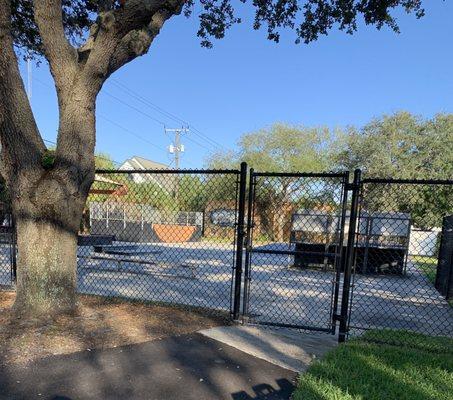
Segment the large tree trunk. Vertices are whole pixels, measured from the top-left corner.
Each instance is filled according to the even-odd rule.
[[[44,314],[55,314],[72,312],[76,306],[77,236],[83,211],[91,184],[94,178],[94,131],[95,127],[94,108],[94,98],[81,102],[82,94],[75,92],[60,110],[59,142],[54,162],[50,156],[50,165],[14,176],[10,183],[13,193],[17,199],[13,204],[13,212],[17,226],[18,261],[17,270],[17,291],[15,308],[18,313],[36,316]]]
[[[16,221],[18,250],[17,289],[15,308],[18,313],[36,316],[44,314],[56,314],[70,312],[74,310],[76,306],[77,235],[83,209],[87,195],[87,191],[72,193],[68,190],[71,186],[66,182],[61,182],[51,179],[44,179],[36,186],[28,180],[30,186],[34,188],[27,193],[28,197],[23,197],[13,205],[13,213]]]
[[[55,222],[36,219],[27,219],[19,217],[17,221],[18,259],[17,293],[15,307],[19,313],[25,313],[35,316],[46,314],[64,313],[73,311],[75,307],[76,279],[76,264],[77,234],[69,231]]]

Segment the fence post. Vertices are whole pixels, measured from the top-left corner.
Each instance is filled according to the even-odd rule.
[[[352,268],[354,261],[354,256],[356,232],[358,214],[361,179],[361,171],[357,168],[354,172],[354,178],[353,183],[349,187],[352,192],[351,203],[350,220],[346,253],[346,260],[344,273],[344,277],[340,319],[339,336],[338,340],[340,343],[345,342],[348,328],[349,308],[352,272]]]
[[[243,305],[243,315],[248,317],[249,305],[249,299],[250,279],[251,281],[250,273],[250,269],[251,255],[250,255],[252,243],[253,215],[254,182],[254,169],[250,167],[250,172],[249,187],[247,203],[247,219],[245,243],[246,245],[246,252],[244,270],[244,282]]]
[[[342,269],[345,264],[343,248],[345,243],[345,223],[347,216],[348,199],[349,185],[349,170],[344,175],[344,184],[342,196],[341,214],[338,227],[338,223],[336,229],[340,231],[338,240],[339,246],[338,244],[337,255],[339,251],[339,256],[336,262],[335,269],[335,277],[334,298],[332,314],[332,334],[335,334],[336,330],[337,323],[336,323],[338,315],[337,317],[339,295]]]
[[[236,263],[235,268],[234,294],[233,305],[233,319],[238,321],[240,313],[241,295],[242,271],[243,259],[244,237],[244,221],[245,217],[246,195],[247,167],[247,163],[242,161],[240,169],[239,191],[238,208],[238,216],[236,240],[236,255],[235,259]]]

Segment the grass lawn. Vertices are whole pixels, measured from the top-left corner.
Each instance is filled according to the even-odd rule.
[[[419,270],[421,270],[432,284],[435,285],[437,270],[438,261],[436,257],[418,256],[410,257]],[[453,306],[453,298],[447,301],[452,308]]]
[[[437,269],[438,260],[434,257],[420,256],[412,256],[411,259],[413,263],[417,266],[417,268],[421,270],[433,285],[435,284]]]
[[[452,400],[453,386],[453,339],[433,338],[421,335],[415,335],[416,348],[404,346],[395,346],[378,344],[359,339],[352,340],[329,353],[321,360],[314,363],[305,374],[301,376],[296,390],[293,395],[293,400],[380,400],[384,399],[407,400]],[[390,335],[401,334],[383,331],[381,340],[391,339]],[[377,339],[379,332],[375,330],[372,334],[373,339]],[[435,349],[430,351],[425,349]]]

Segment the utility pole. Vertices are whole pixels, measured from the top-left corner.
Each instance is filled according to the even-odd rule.
[[[189,128],[185,127],[180,127],[182,128],[176,128],[172,129],[168,128],[165,128],[165,132],[168,133],[174,133],[174,143],[169,145],[169,152],[173,154],[174,154],[174,162],[175,168],[177,171],[180,167],[180,153],[184,153],[184,146],[181,142],[181,134],[183,133],[187,133],[189,132]]]
[[[180,153],[184,152],[184,146],[181,142],[181,134],[189,132],[189,127],[182,127],[180,128],[175,128],[173,129],[165,128],[165,133],[174,133],[174,143],[169,145],[169,152],[174,154],[174,166],[175,170],[179,170],[180,166]],[[174,196],[175,200],[178,201],[179,193],[179,176],[177,175],[175,176]]]

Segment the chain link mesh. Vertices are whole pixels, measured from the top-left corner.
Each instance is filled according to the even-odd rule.
[[[214,173],[193,172],[175,172],[130,172],[98,173],[90,192],[81,226],[78,255],[78,286],[80,292],[101,295],[173,303],[230,311],[230,295],[233,270],[237,211],[238,174],[234,172]]]
[[[7,201],[0,201],[0,287],[3,286],[10,287],[13,283],[14,279],[13,272],[13,264],[14,266],[16,261],[15,244],[15,236],[12,215],[10,205]]]
[[[354,274],[350,312],[350,334],[353,336],[365,333],[365,338],[404,344],[417,343],[418,334],[453,337],[453,299],[449,298],[446,287],[453,283],[448,281],[452,276],[452,239],[451,235],[453,207],[453,184],[422,183],[408,183],[375,181],[364,181],[361,195],[359,216],[356,234]],[[444,254],[440,254],[440,250],[443,245],[445,249]],[[389,332],[376,331],[377,329]]]
[[[345,176],[306,176],[294,174],[288,176],[260,174],[252,177],[254,195],[252,213],[253,230],[249,233],[250,238],[246,274],[247,287],[245,301],[246,314],[249,320],[262,324],[291,326],[310,329],[332,330],[332,315],[336,309],[335,291],[338,290],[340,262],[344,239],[343,235],[344,211],[344,194]]]
[[[97,171],[81,221],[78,251],[78,289],[82,293],[179,304],[231,311],[237,244],[240,171]],[[352,285],[350,295],[348,330],[349,337],[361,336],[370,340],[401,345],[417,345],[419,334],[453,338],[453,184],[449,182],[364,179],[361,184],[360,201],[355,235]],[[351,205],[351,187],[347,187],[348,174],[312,174],[254,173],[251,178],[242,299],[243,314],[249,322],[324,331],[334,333],[342,297]],[[3,202],[0,206],[0,286],[13,284],[12,267],[15,263],[14,230],[9,205]]]

